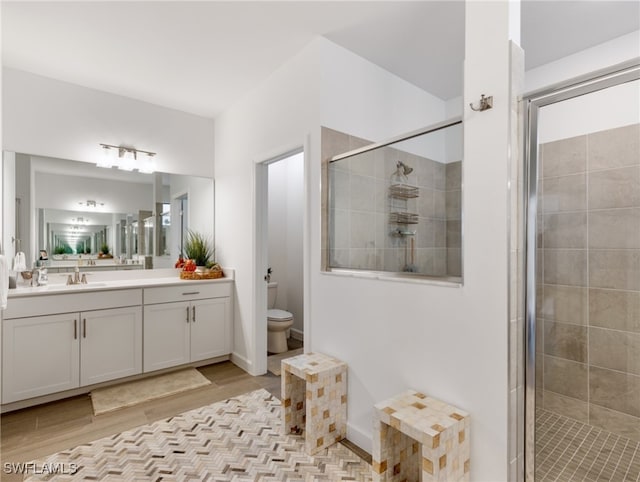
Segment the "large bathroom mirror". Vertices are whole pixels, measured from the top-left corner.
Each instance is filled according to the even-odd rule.
[[[5,236],[6,252],[12,256],[18,251],[24,252],[28,267],[44,263],[53,270],[80,262],[98,268],[171,268],[182,251],[186,232],[190,229],[201,233],[213,241],[213,216],[214,188],[213,179],[163,173],[144,173],[102,168],[90,163],[47,157],[4,152],[4,178],[13,178],[15,182],[5,181],[12,189],[4,189],[4,206],[14,205],[14,222],[7,223]]]

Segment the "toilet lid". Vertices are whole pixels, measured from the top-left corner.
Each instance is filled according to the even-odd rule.
[[[276,309],[269,309],[267,313],[268,319],[274,321],[287,321],[292,319],[293,315],[289,312],[284,310]]]

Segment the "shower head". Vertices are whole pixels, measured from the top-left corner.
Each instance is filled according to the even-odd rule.
[[[413,170],[413,169],[414,168],[410,167],[401,161],[398,161],[397,163],[397,167],[398,169],[402,168],[402,173],[406,176],[410,174]]]

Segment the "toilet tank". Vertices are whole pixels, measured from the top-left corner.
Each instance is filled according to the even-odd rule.
[[[277,294],[277,289],[278,283],[276,282],[269,282],[268,285],[268,309],[274,309],[275,307],[276,300]]]

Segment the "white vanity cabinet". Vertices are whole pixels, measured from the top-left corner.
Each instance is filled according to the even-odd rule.
[[[81,345],[80,356],[80,385],[84,386],[142,373],[142,306],[131,307],[92,311],[80,313],[79,322],[79,337]]]
[[[215,284],[185,284],[180,286],[145,288],[144,293],[144,373],[178,365],[226,355],[231,352],[231,283]]]
[[[79,346],[77,313],[12,319],[4,319],[3,324],[2,368],[2,402],[7,403],[79,387]]]
[[[141,373],[142,369],[142,289],[130,289],[99,292],[27,297],[12,299],[4,314],[2,329],[2,404],[8,403]]]

